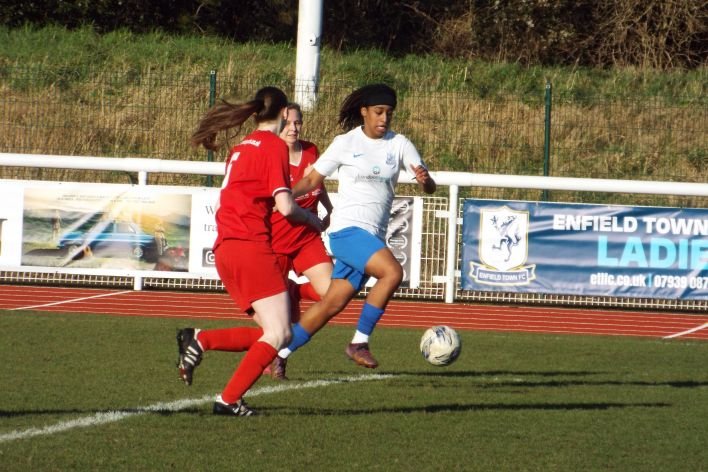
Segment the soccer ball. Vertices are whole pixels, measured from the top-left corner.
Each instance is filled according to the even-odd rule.
[[[420,351],[426,361],[435,366],[446,366],[451,364],[458,358],[461,348],[461,341],[457,332],[449,326],[442,325],[440,326],[434,326],[426,330],[421,339],[420,346]]]

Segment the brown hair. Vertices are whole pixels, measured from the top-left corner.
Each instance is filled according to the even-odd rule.
[[[237,133],[245,121],[250,117],[255,114],[254,118],[257,124],[262,122],[271,121],[277,118],[282,109],[288,105],[287,95],[276,87],[264,87],[257,91],[254,99],[244,103],[231,103],[223,99],[207,111],[200,121],[197,128],[192,135],[190,141],[193,146],[203,145],[207,149],[217,151],[221,145],[216,142],[217,133],[221,131],[234,128]]]
[[[288,103],[287,110],[288,111],[293,110],[297,111],[301,119],[303,118],[303,113],[299,104],[294,102]]]

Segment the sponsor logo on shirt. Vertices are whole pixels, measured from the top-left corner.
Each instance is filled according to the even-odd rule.
[[[363,153],[353,153],[353,158],[357,158],[362,156],[365,154]]]
[[[249,139],[242,141],[241,144],[248,145],[252,145],[256,147],[259,147],[261,143],[261,141],[252,139]]]
[[[388,177],[373,175],[368,175],[362,176],[360,175],[355,178],[355,182],[369,182],[388,183],[392,180]]]

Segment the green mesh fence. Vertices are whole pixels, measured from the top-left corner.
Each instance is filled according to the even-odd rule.
[[[422,84],[417,88],[398,90],[400,99],[392,127],[412,139],[432,170],[528,175],[545,175],[596,178],[708,182],[708,100],[704,98],[657,97],[649,100],[584,96],[552,91],[541,83],[537,91],[515,96],[480,98],[481,93],[450,92]],[[209,107],[210,97],[249,99],[260,86],[275,85],[292,94],[292,82],[278,77],[274,83],[248,77],[221,77],[218,71],[176,76],[154,71],[126,71],[84,70],[38,67],[5,67],[0,70],[0,152],[113,157],[150,157],[186,160],[224,160],[224,152],[211,155],[189,146],[189,137],[200,116]],[[706,207],[705,199],[698,198],[540,192],[523,190],[463,189],[463,196],[687,206]],[[339,104],[355,85],[344,80],[321,81],[316,108],[305,112],[304,136],[323,150],[340,131],[336,124]],[[11,169],[0,169],[0,178],[83,181],[98,178],[95,172],[49,169]],[[201,185],[208,181],[201,176],[152,175],[150,184]],[[104,173],[99,177],[106,181],[127,182],[129,175]],[[219,138],[234,145],[239,135]]]

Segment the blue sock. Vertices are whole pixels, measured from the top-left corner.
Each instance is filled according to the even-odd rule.
[[[293,326],[292,331],[292,338],[290,343],[286,348],[293,352],[305,344],[310,341],[311,335],[304,330],[299,323]]]
[[[384,310],[376,307],[367,303],[365,303],[362,309],[357,326],[357,330],[364,334],[369,335],[372,333],[377,323],[384,313]]]

